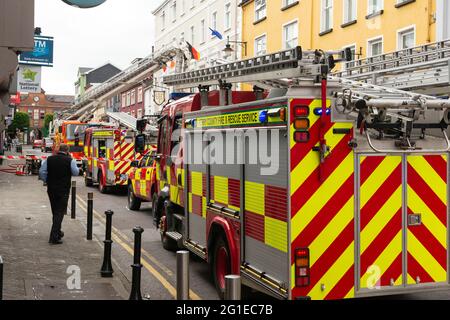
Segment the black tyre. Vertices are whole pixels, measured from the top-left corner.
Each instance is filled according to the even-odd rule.
[[[92,179],[87,176],[87,173],[84,178],[86,188],[87,187],[92,187],[93,185],[93,183]]]
[[[225,276],[231,274],[231,257],[229,249],[227,242],[222,234],[215,242],[213,246],[211,264],[210,263],[211,272],[216,289],[219,298],[223,300],[225,296]]]
[[[102,177],[102,172],[100,171],[98,175],[98,177],[99,189],[100,193],[105,194],[107,194],[109,190],[108,191],[108,187],[104,184]]]
[[[137,198],[134,193],[132,183],[129,183],[128,188],[128,208],[133,211],[137,211],[140,210],[141,204],[142,203],[141,199]]]
[[[174,251],[178,249],[178,246],[175,240],[167,236],[166,231],[167,233],[167,220],[166,222],[167,216],[166,214],[167,210],[167,201],[161,200],[161,199],[156,202],[156,214],[160,217],[159,222],[159,229],[161,236],[161,241],[164,249],[170,251]],[[162,205],[161,201],[164,201]]]

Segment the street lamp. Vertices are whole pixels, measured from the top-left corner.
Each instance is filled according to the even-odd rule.
[[[228,35],[227,42],[227,43],[224,50],[223,51],[227,57],[231,55],[234,51],[232,48],[230,43],[238,44],[239,45],[244,49],[244,55],[247,56],[247,42],[235,41],[230,41],[230,37]]]
[[[100,5],[104,3],[107,0],[61,0],[64,2],[72,6],[74,6],[80,8],[92,8]]]

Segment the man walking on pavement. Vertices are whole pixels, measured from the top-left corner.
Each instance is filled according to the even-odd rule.
[[[43,162],[39,172],[40,179],[46,183],[48,188],[47,192],[50,200],[53,218],[53,222],[49,242],[51,244],[62,244],[62,239],[65,235],[61,230],[62,222],[67,210],[71,184],[72,176],[77,176],[82,174],[82,170],[77,167],[76,161],[71,158],[69,154],[69,147],[65,144],[61,144],[58,153]]]

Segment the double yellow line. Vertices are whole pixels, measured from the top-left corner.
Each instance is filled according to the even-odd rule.
[[[174,298],[176,298],[176,290],[164,276],[151,265],[149,261],[161,269],[169,277],[175,276],[172,271],[162,264],[154,257],[149,253],[146,250],[142,249],[142,253],[143,257],[141,262],[145,269],[147,269],[166,289],[172,296]],[[123,233],[119,230],[113,226],[112,229],[112,237],[113,241],[120,245],[120,246],[132,256],[134,255],[134,251],[131,244],[131,240]],[[96,219],[100,221],[102,224],[106,225],[106,221],[104,217],[94,209],[93,213]],[[87,211],[87,204],[78,194],[77,198],[79,202],[78,204],[83,210]],[[191,290],[190,291],[190,298],[193,300],[201,300],[200,296]],[[150,261],[145,260],[147,259]]]

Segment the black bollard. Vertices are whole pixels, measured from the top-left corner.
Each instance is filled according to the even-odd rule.
[[[88,193],[87,208],[87,240],[92,240],[93,238],[93,193]]]
[[[3,300],[3,260],[1,255],[0,258],[0,300]]]
[[[112,245],[113,241],[111,240],[112,236],[112,217],[114,213],[113,211],[109,210],[105,212],[106,218],[106,232],[104,244],[104,257],[103,264],[101,270],[101,276],[107,278],[111,278],[113,275],[112,260],[111,262]]]
[[[134,263],[132,266],[132,286],[129,300],[142,300],[141,289],[141,271],[142,267],[141,260],[141,252],[142,234],[145,230],[141,227],[134,227],[133,231],[135,235],[134,252]]]
[[[71,219],[76,219],[76,181],[72,181],[72,185],[71,200]]]

